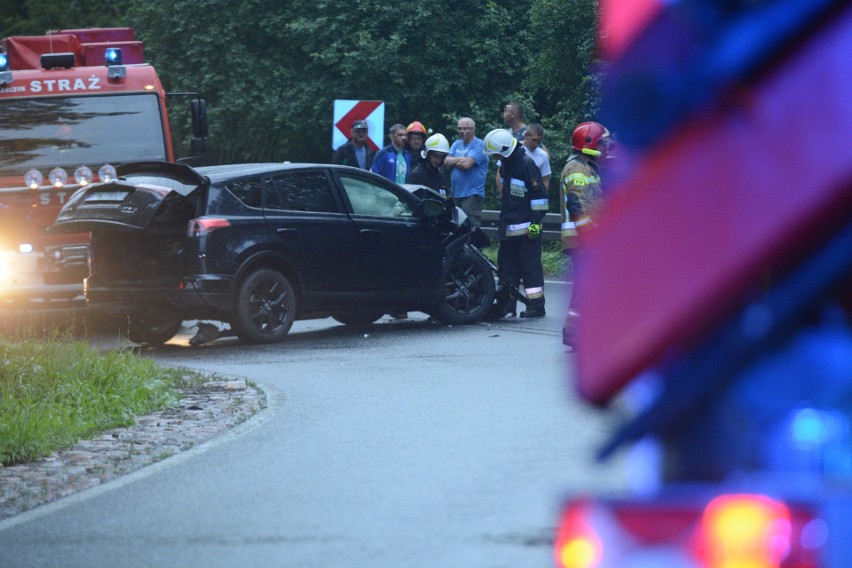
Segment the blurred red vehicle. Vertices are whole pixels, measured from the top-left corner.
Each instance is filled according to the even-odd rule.
[[[652,567],[836,567],[852,565],[845,538],[852,528],[852,339],[850,300],[852,289],[852,108],[847,99],[852,92],[852,6],[840,1],[719,2],[690,0],[674,3],[635,0],[602,3],[604,48],[610,60],[606,76],[603,121],[628,151],[607,208],[579,252],[577,286],[580,305],[575,339],[576,391],[592,404],[604,407],[617,398],[633,408],[633,415],[599,452],[601,460],[627,446],[645,467],[635,494],[610,499],[574,496],[566,503],[555,546],[556,565],[563,568]]]

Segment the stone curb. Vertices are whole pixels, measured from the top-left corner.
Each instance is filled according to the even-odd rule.
[[[221,433],[245,421],[267,405],[266,394],[259,388],[248,384],[243,380],[225,380],[208,382],[182,391],[181,397],[176,405],[146,416],[138,417],[134,425],[112,429],[92,439],[82,440],[70,447],[29,463],[0,468],[0,521],[83,490],[98,486],[110,480],[184,451]]]

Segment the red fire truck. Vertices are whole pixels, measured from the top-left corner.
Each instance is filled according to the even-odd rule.
[[[175,161],[167,111],[167,99],[176,95],[190,98],[193,137],[190,150],[193,158],[205,153],[207,130],[206,101],[195,93],[166,93],[154,68],[144,62],[142,42],[135,40],[133,28],[97,28],[50,32],[46,35],[4,38],[0,52],[0,307],[49,307],[82,300],[82,279],[87,275],[88,235],[47,236],[43,229],[53,223],[60,208],[75,190],[90,183],[114,178],[116,165],[132,161]]]
[[[852,87],[852,3],[833,0],[753,2],[720,2],[713,0],[602,0],[608,60],[602,120],[626,148],[610,176],[611,197],[579,251],[577,282],[578,317],[573,337],[574,389],[589,404],[626,411],[629,416],[599,451],[601,461],[616,452],[628,452],[628,490],[618,495],[569,495],[555,540],[555,563],[561,568],[838,568],[852,567],[852,400],[852,105],[848,102]]]

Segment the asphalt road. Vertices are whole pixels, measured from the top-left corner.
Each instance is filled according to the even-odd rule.
[[[284,344],[249,347],[227,337],[199,347],[188,347],[186,334],[150,354],[158,361],[256,380],[269,394],[269,409],[229,433],[190,451],[100,487],[0,523],[0,567],[267,566],[318,567],[477,567],[535,568],[553,566],[551,544],[561,502],[568,494],[615,491],[624,486],[622,461],[594,464],[593,451],[617,417],[584,406],[570,391],[571,356],[560,342],[565,284],[547,284],[548,317],[537,320],[514,319],[496,324],[448,327],[430,324],[419,312],[406,320],[384,320],[360,332],[327,320],[298,322]]]

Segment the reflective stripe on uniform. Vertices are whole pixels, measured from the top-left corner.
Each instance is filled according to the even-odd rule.
[[[590,217],[588,216],[583,216],[575,221],[575,227],[579,228],[588,224],[592,221]]]
[[[566,184],[581,185],[586,185],[594,183],[599,182],[599,176],[587,176],[580,172],[576,172],[569,175],[565,180]]]
[[[561,236],[576,236],[577,234],[575,223],[570,221],[562,223],[561,228]]]
[[[529,227],[531,223],[529,221],[524,223],[518,224],[508,225],[506,229],[506,236],[508,237],[526,235],[528,234]]]
[[[531,209],[536,211],[541,210],[549,210],[549,203],[548,199],[535,199],[531,201]]]
[[[544,297],[544,292],[542,287],[537,287],[533,288],[525,288],[526,295],[528,299],[535,299]]]

